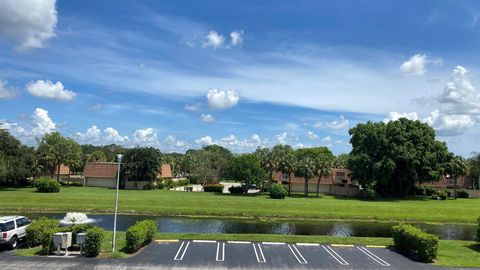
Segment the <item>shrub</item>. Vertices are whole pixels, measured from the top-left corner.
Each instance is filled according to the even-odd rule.
[[[105,235],[105,231],[102,228],[95,226],[92,227],[86,230],[86,234],[85,241],[83,245],[83,251],[85,256],[88,257],[96,257],[99,253],[101,249],[102,243],[104,239]]]
[[[34,247],[40,245],[42,246],[41,253],[44,254],[49,254],[54,249],[53,240],[53,234],[58,231],[59,221],[54,219],[49,219],[45,217],[42,217],[33,221],[26,229],[26,242],[29,247]]]
[[[72,232],[72,244],[76,244],[76,237],[78,233],[84,233],[88,230],[94,227],[96,227],[92,224],[78,224],[71,226],[69,229],[70,232]]]
[[[143,190],[154,190],[156,189],[156,185],[155,185],[151,183],[148,183],[143,186]]]
[[[469,198],[469,194],[468,192],[464,190],[461,190],[457,192],[457,197],[460,198]]]
[[[232,186],[228,189],[231,194],[241,194],[245,193],[245,191],[244,187],[240,186]]]
[[[170,189],[174,187],[173,181],[170,179],[164,179],[162,182],[165,189]]]
[[[416,260],[424,262],[431,262],[437,257],[438,249],[439,238],[435,235],[429,234],[418,228],[411,225],[401,224],[402,225],[392,226],[392,233],[395,245],[395,246],[399,252]]]
[[[440,197],[441,200],[446,200],[448,196],[448,194],[446,190],[442,190],[437,192],[437,196]]]
[[[362,187],[359,192],[357,196],[361,198],[371,199],[372,200],[376,198],[376,195],[375,184],[371,183]]]
[[[452,191],[448,189],[447,189],[443,191],[447,192],[446,193],[448,198],[449,197],[452,197]]]
[[[426,186],[428,187],[424,187],[425,191],[425,195],[427,196],[431,196],[435,194],[436,192],[436,190],[434,188],[430,187]]]
[[[152,241],[157,230],[157,223],[152,220],[145,220],[143,221],[137,221],[133,226],[129,227],[126,233],[126,247],[128,251],[133,253],[138,250],[143,246],[148,244]]]
[[[211,192],[222,193],[224,188],[225,187],[221,184],[206,184],[208,185],[204,185],[203,188],[204,192]]]
[[[41,178],[39,179],[34,181],[34,186],[37,190],[37,192],[46,193],[57,193],[60,191],[60,187],[61,185],[56,181],[52,179],[48,178]]]
[[[281,184],[275,184],[277,183],[273,184],[272,184],[270,188],[270,197],[273,199],[284,199],[288,192]]]
[[[425,187],[421,186],[415,186],[414,190],[414,194],[418,196],[424,196],[426,195],[426,191]]]

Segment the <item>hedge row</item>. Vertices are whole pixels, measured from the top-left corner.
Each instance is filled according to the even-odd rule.
[[[224,188],[224,185],[220,184],[208,184],[203,186],[203,191],[205,192],[209,192],[222,193]]]
[[[138,250],[143,246],[148,244],[152,241],[157,230],[157,223],[152,220],[146,220],[142,221],[138,221],[132,226],[127,229],[126,236],[126,249],[132,253]]]
[[[61,185],[57,181],[50,178],[40,178],[36,180],[35,180],[33,184],[34,186],[37,190],[37,192],[46,193],[57,193],[60,191],[60,187]]]
[[[411,225],[401,224],[402,225],[392,226],[392,233],[395,245],[395,246],[399,252],[416,260],[424,262],[431,262],[437,257],[438,249],[439,238],[435,235],[429,234],[418,228]]]
[[[83,252],[86,257],[94,257],[98,256],[98,255],[101,250],[102,243],[104,239],[105,235],[105,231],[101,228],[96,226],[94,226],[88,229],[87,229],[85,233],[86,233],[85,242],[83,245]]]

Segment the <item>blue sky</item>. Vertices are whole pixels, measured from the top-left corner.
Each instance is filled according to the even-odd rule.
[[[166,152],[179,151],[215,143],[239,152],[253,151],[256,147],[287,143],[295,147],[327,145],[336,154],[350,151],[348,128],[365,121],[388,121],[402,116],[426,122],[437,130],[438,138],[447,142],[452,151],[465,156],[480,150],[476,141],[479,135],[480,94],[479,89],[480,3],[475,1],[178,1],[104,1],[4,0],[0,5],[0,117],[2,127],[8,129],[25,143],[34,144],[35,138],[55,129],[81,143],[155,146]]]

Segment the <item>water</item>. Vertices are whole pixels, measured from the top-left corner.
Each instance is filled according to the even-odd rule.
[[[398,223],[370,222],[348,221],[270,221],[254,220],[211,218],[162,217],[154,216],[119,215],[117,221],[117,230],[124,231],[138,220],[152,219],[158,221],[158,231],[164,233],[233,233],[238,234],[247,233],[270,234],[309,235],[355,236],[362,237],[391,237],[391,227]],[[475,240],[477,225],[437,224],[411,223],[424,229],[429,233],[437,235],[442,239],[455,240]],[[99,215],[89,214],[88,217],[94,220],[94,224],[109,230],[113,230],[113,215]],[[23,214],[33,219],[40,216],[45,216],[57,219],[64,219],[65,213],[56,213],[52,214]]]
[[[95,223],[95,219],[90,218],[89,219],[85,213],[73,212],[68,212],[63,219],[60,220],[60,224],[63,225],[83,224],[91,223]]]

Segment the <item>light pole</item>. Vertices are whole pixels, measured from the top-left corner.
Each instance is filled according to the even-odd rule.
[[[120,166],[123,155],[122,154],[118,154],[117,157],[118,166],[117,173],[116,192],[115,204],[114,219],[113,235],[112,244],[112,252],[115,252],[116,238],[116,230],[117,216],[118,204],[119,186]]]

